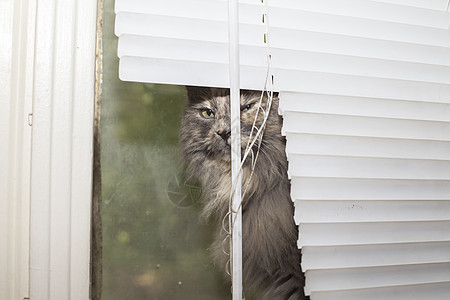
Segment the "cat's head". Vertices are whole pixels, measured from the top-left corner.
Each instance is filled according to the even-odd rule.
[[[230,103],[229,90],[225,89],[198,87],[187,87],[188,101],[182,123],[180,134],[180,140],[184,157],[189,161],[202,159],[207,160],[214,160],[229,163],[231,155],[230,148],[231,141],[230,108]],[[264,111],[268,111],[268,101],[266,93],[262,98],[262,93],[258,91],[241,90],[240,106],[241,116],[241,152],[243,152],[249,142],[250,135],[255,136],[256,132],[256,128],[260,128],[264,118]],[[269,117],[266,123],[262,147],[264,147],[264,141],[270,139],[275,134],[279,140],[281,127],[279,117],[277,113],[278,101],[275,94],[272,101]]]

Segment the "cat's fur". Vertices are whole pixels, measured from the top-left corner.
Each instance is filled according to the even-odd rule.
[[[243,200],[243,272],[244,290],[247,295],[253,295],[260,299],[306,299],[303,292],[304,278],[300,265],[301,256],[296,244],[298,231],[293,219],[293,206],[290,197],[290,185],[287,175],[287,162],[285,152],[285,141],[281,134],[281,118],[277,115],[278,99],[274,97],[255,169]],[[195,177],[201,182],[205,199],[203,214],[217,223],[217,234],[212,247],[212,254],[217,265],[224,269],[229,257],[222,252],[228,243],[223,243],[226,234],[222,228],[222,220],[228,211],[231,187],[230,137],[226,134],[230,129],[230,118],[229,89],[187,87],[189,101],[186,107],[180,133],[180,141],[183,157],[187,165],[187,175]],[[251,130],[261,93],[241,90],[241,141],[243,154]],[[243,187],[248,180],[251,169],[251,156],[243,166]],[[216,115],[212,118],[205,118],[201,112],[208,108]],[[260,112],[256,124],[257,128],[262,123],[263,117]],[[252,104],[252,108],[246,109],[246,104]],[[265,108],[266,100],[261,107]]]

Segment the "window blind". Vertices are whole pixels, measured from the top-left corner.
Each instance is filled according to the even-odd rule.
[[[270,25],[268,33],[262,21],[264,6],[260,1],[242,0],[240,4],[240,37],[241,89],[262,89],[267,68],[267,50],[264,35],[269,38],[274,88],[280,92],[280,112],[284,119],[283,132],[286,136],[292,199],[295,204],[295,219],[300,229],[298,245],[303,255],[302,267],[306,274],[306,292],[314,299],[409,299],[414,296],[441,300],[450,294],[450,38],[449,31],[450,19],[446,0],[387,0],[383,1],[355,0],[316,0],[312,1],[270,0],[267,16]],[[129,81],[227,87],[229,83],[228,71],[227,1],[195,0],[146,1],[140,0],[116,0],[116,33],[119,37],[120,78]]]

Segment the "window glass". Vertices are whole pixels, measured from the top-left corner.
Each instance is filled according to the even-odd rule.
[[[195,185],[184,185],[178,147],[178,134],[186,98],[184,87],[176,86],[122,82],[118,78],[117,39],[114,35],[114,0],[106,0],[104,4],[103,27],[103,81],[101,102],[102,221],[103,225],[103,278],[102,299],[114,300],[135,299],[230,299],[230,286],[213,266],[207,250],[212,238],[208,226],[199,220],[199,201],[202,191]]]

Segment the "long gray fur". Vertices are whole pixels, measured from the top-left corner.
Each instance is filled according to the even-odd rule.
[[[287,163],[285,151],[285,140],[281,135],[281,118],[277,115],[278,99],[274,97],[268,120],[265,129],[258,159],[252,176],[243,200],[243,277],[245,293],[257,299],[308,299],[303,295],[304,277],[300,266],[301,255],[296,245],[298,230],[293,219],[293,206],[290,196],[290,185],[287,175]],[[180,141],[183,158],[187,166],[187,175],[195,177],[201,182],[205,200],[203,216],[217,225],[217,233],[211,249],[214,260],[218,267],[225,269],[228,258],[223,251],[228,251],[227,243],[223,243],[226,234],[222,227],[222,221],[228,212],[231,186],[230,139],[222,133],[230,129],[229,104],[229,91],[225,89],[187,87],[189,101],[186,107],[180,132]],[[261,93],[249,91],[241,91],[241,133],[242,153],[247,144]],[[251,171],[250,157],[243,166],[243,186],[248,182]],[[209,108],[214,114],[214,118],[205,118],[201,112]],[[256,127],[262,124],[262,116],[258,116]],[[250,109],[245,109],[248,104],[252,105]]]

